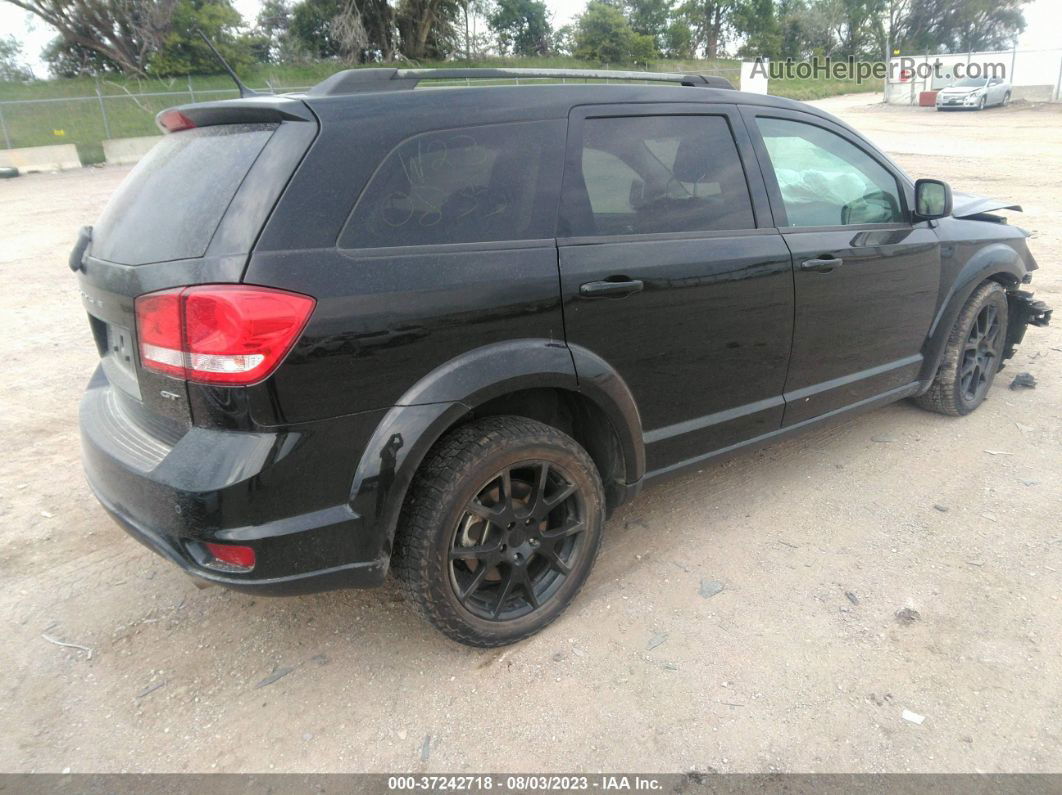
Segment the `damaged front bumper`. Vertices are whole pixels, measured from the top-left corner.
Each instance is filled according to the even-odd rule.
[[[1008,294],[1009,306],[1007,337],[1007,342],[1003,355],[1003,359],[1010,359],[1014,354],[1016,346],[1020,344],[1028,326],[1047,326],[1050,322],[1052,311],[1043,301],[1035,299],[1032,293],[1027,291],[1017,290]]]

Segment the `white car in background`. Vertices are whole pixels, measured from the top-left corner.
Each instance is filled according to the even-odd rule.
[[[963,109],[982,110],[987,107],[995,105],[1006,106],[1011,98],[1011,84],[1002,78],[977,78],[967,77],[939,91],[936,97],[936,109],[939,111],[955,109]]]

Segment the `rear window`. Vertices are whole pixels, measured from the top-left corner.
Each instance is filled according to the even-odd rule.
[[[232,198],[276,127],[259,125],[224,125],[184,131],[164,136],[133,170],[110,200],[93,231],[92,255],[104,260],[131,265],[203,256]]]
[[[385,159],[360,198],[338,244],[344,248],[381,247],[552,238],[556,207],[556,186],[562,155],[561,127],[551,122],[527,122],[435,131],[415,136],[398,145]]]

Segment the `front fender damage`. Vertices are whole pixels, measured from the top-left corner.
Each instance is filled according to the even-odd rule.
[[[1053,309],[1047,307],[1045,302],[1034,298],[1033,293],[1021,290],[1016,290],[1008,293],[1008,322],[1006,343],[1002,357],[1005,361],[1014,355],[1016,346],[1023,340],[1026,329],[1031,325],[1043,327],[1049,325]]]

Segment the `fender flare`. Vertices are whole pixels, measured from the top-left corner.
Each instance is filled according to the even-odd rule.
[[[929,388],[941,363],[950,333],[963,307],[977,286],[993,276],[1004,275],[1018,285],[1026,273],[1026,269],[1019,253],[1006,244],[997,242],[986,245],[971,257],[955,277],[933,320],[923,351],[923,363],[919,379],[922,383],[922,391]]]
[[[628,485],[640,482],[646,466],[640,419],[634,399],[622,378],[597,355],[580,347],[543,339],[520,339],[475,348],[433,370],[412,386],[384,416],[363,452],[351,486],[350,506],[364,521],[366,530],[379,536],[382,555],[389,556],[401,509],[412,480],[431,447],[461,418],[493,398],[530,388],[552,388],[583,394],[607,415],[623,450]]]

